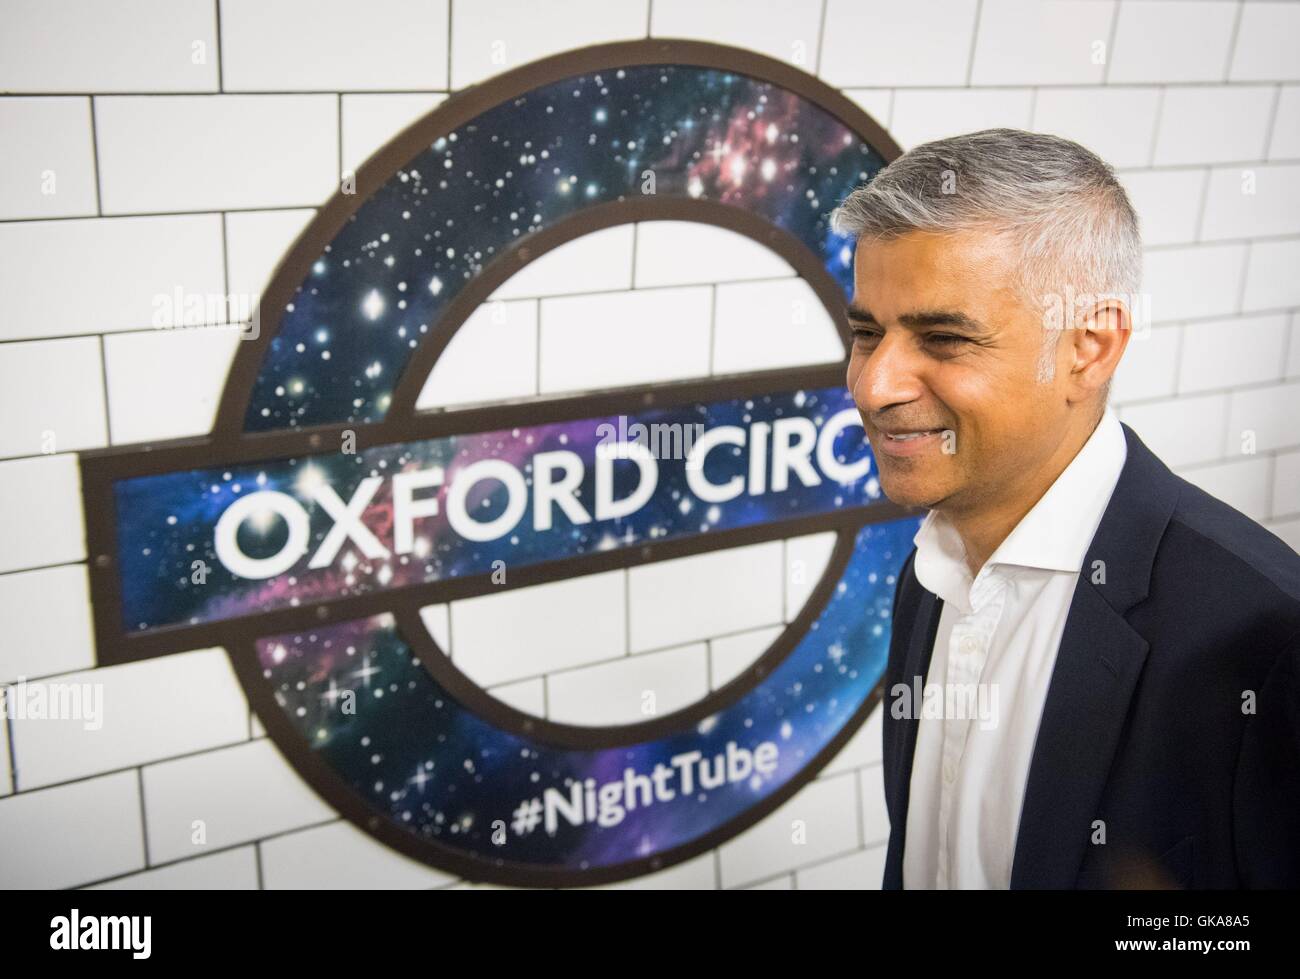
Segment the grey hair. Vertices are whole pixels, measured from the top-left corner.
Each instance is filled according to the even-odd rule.
[[[831,215],[832,229],[853,239],[888,240],[916,230],[941,234],[982,229],[1010,241],[1017,252],[1015,288],[1023,302],[1041,311],[1052,305],[1066,314],[1059,327],[1070,328],[1075,309],[1072,299],[1083,295],[1116,296],[1131,304],[1141,285],[1142,259],[1139,220],[1112,167],[1078,143],[1056,136],[1004,128],[984,130],[917,145],[877,173],[871,181],[853,191]],[[1044,339],[1044,362],[1040,364],[1040,380],[1050,379],[1059,329],[1049,329]]]

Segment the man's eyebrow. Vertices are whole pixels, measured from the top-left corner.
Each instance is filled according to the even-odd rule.
[[[941,326],[957,327],[973,332],[985,332],[985,327],[977,320],[959,311],[958,310],[923,310],[902,314],[898,317],[900,324],[914,328]],[[845,311],[849,321],[867,325],[879,325],[877,320],[869,310],[857,306],[849,305]]]

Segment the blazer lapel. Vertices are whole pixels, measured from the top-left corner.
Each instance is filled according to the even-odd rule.
[[[1126,621],[1125,613],[1147,596],[1155,554],[1178,498],[1178,481],[1125,424],[1128,457],[1082,567],[1054,665],[1026,784],[1010,881],[1011,888],[1073,888],[1091,840],[1102,792],[1149,645]]]
[[[882,889],[902,889],[902,860],[913,757],[919,728],[919,717],[899,720],[901,737],[898,749],[895,753],[889,783],[897,794],[895,810],[898,814],[897,825],[892,827],[887,846],[886,863]],[[928,670],[943,603],[937,596],[920,586],[918,581],[916,588],[921,592],[916,614],[910,634],[903,671],[897,682],[912,687],[913,683],[923,684]],[[885,691],[887,710],[892,702],[892,691]]]

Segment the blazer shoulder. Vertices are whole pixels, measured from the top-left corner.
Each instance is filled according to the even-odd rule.
[[[1300,554],[1270,531],[1249,517],[1181,477],[1175,477],[1179,484],[1179,496],[1166,533],[1166,545],[1175,547],[1198,565],[1215,569],[1216,575],[1231,580],[1238,587],[1257,587],[1300,615]]]

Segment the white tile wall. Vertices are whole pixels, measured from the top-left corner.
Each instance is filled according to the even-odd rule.
[[[97,333],[172,325],[184,320],[169,313],[177,304],[169,301],[177,289],[184,295],[224,295],[220,215],[202,215],[0,223],[0,340]],[[76,289],[68,289],[69,276],[75,276]]]
[[[0,800],[0,888],[56,888],[76,886],[142,869],[145,864],[138,771],[125,771],[36,791],[21,792]]]
[[[264,884],[269,889],[333,890],[337,889],[360,890],[376,888],[393,889],[425,889],[449,883],[456,878],[410,859],[378,843],[346,821],[338,821],[326,825],[280,835],[259,844]]]
[[[65,452],[101,446],[107,441],[100,339],[93,337],[81,337],[55,340],[0,344],[0,414],[7,422],[0,429],[0,457],[7,457]],[[57,387],[48,383],[51,376],[61,379]]]
[[[156,869],[115,878],[88,889],[96,890],[254,890],[259,888],[256,848],[252,846],[244,846],[202,857],[186,860]]]
[[[1215,0],[809,0],[694,4],[679,0],[378,0],[363,11],[345,2],[222,0],[7,0],[0,48],[0,413],[0,607],[9,639],[0,649],[0,684],[42,678],[103,684],[107,723],[101,732],[15,721],[10,778],[10,723],[0,723],[0,885],[235,888],[464,886],[371,841],[321,802],[266,740],[217,650],[96,671],[87,594],[77,450],[205,433],[239,341],[223,299],[259,295],[279,259],[341,178],[450,93],[557,50],[653,34],[736,44],[810,71],[864,107],[903,145],[999,124],[1059,133],[1082,140],[1119,168],[1142,220],[1154,329],[1133,337],[1111,393],[1125,420],[1176,469],[1300,547],[1300,45],[1300,3]],[[754,310],[786,309],[807,292],[784,261],[743,236],[699,225],[653,222],[606,229],[542,256],[510,279],[460,334],[421,396],[421,406],[467,404],[837,356],[815,301],[797,332],[787,318],[755,342]],[[808,537],[434,607],[424,616],[434,637],[491,694],[525,712],[589,724],[636,716],[642,690],[655,690],[660,712],[693,700],[747,668],[799,610],[829,557],[829,541]],[[876,888],[888,829],[880,795],[880,707],[822,772],[778,813],[720,849],[621,887]],[[183,325],[174,300],[215,296],[217,313]],[[807,819],[807,843],[791,842],[792,820]],[[207,843],[191,843],[193,820],[206,820]],[[44,431],[56,433],[55,455],[42,455]]]
[[[448,73],[448,0],[369,0],[363,15],[350,0],[282,0],[272,5],[254,0],[221,0],[221,32],[224,91],[382,90],[446,88]]]
[[[267,738],[241,745],[192,755],[143,767],[142,778],[150,860],[161,864],[334,819],[336,814],[303,782]]]
[[[14,681],[22,677],[33,679],[90,668],[95,662],[87,573],[84,564],[63,566],[0,575],[0,618],[6,623],[6,641],[0,648],[0,683]],[[40,609],[42,614],[32,616],[31,609]]]
[[[338,184],[338,97],[330,95],[216,95],[208,96],[107,96],[94,99],[103,211],[112,214],[314,205],[327,197]]]
[[[68,0],[54,5],[42,0],[8,0],[5,6],[5,29],[0,35],[0,92],[141,92],[216,91],[219,65],[216,35],[216,5],[210,0],[126,0],[112,5],[93,0]]]
[[[63,675],[51,680],[36,681],[52,691],[59,688],[83,691],[82,702],[94,702],[98,716],[60,719],[13,718],[12,738],[19,790],[35,788],[174,756],[247,740],[247,704],[224,651],[215,649],[186,653],[153,660]]]
[[[93,216],[97,210],[97,194],[89,99],[82,97],[14,98],[0,100],[0,132],[7,134],[5,153],[0,158],[0,219]],[[10,136],[19,133],[25,134],[21,139]]]

